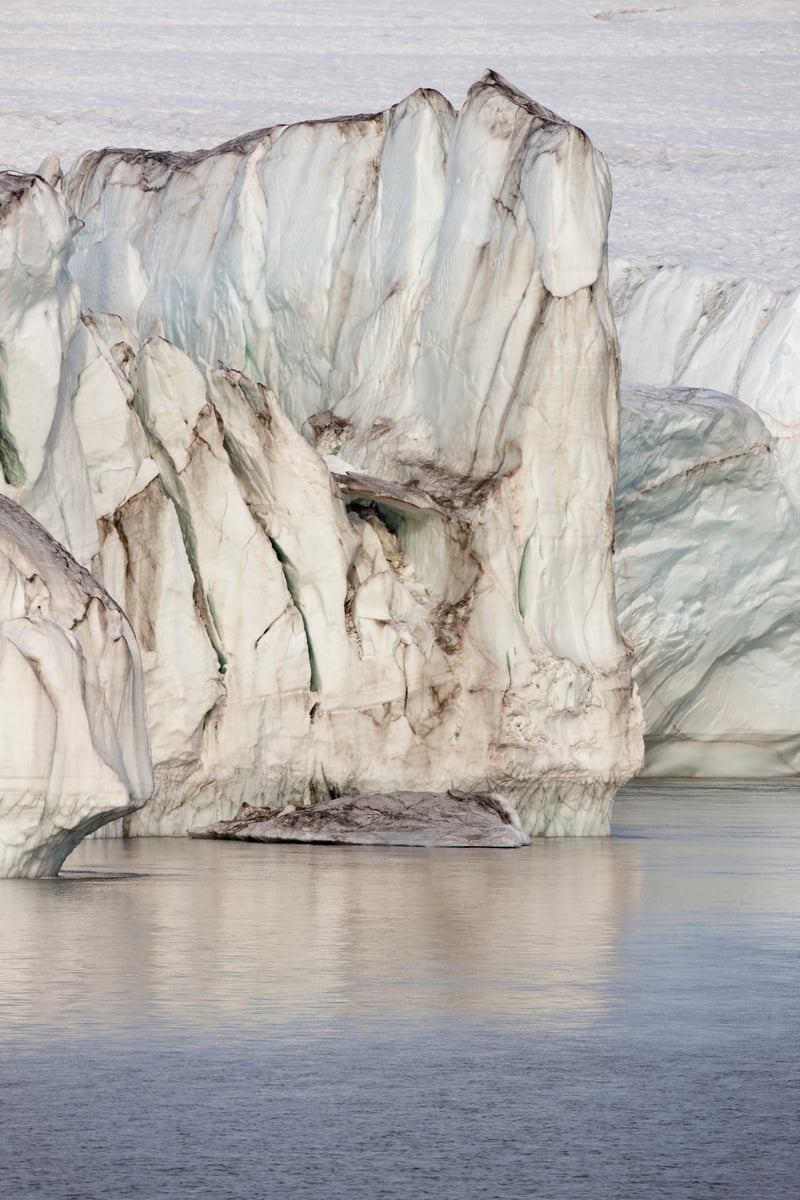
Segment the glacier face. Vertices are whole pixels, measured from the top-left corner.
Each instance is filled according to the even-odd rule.
[[[232,816],[241,802],[282,804],[355,792],[464,790],[501,792],[517,806],[529,833],[605,833],[614,790],[641,762],[641,716],[616,618],[611,562],[617,421],[617,355],[605,277],[605,234],[610,194],[606,167],[583,134],[490,75],[475,87],[459,115],[436,93],[420,91],[384,114],[263,131],[213,151],[182,155],[110,150],[84,157],[65,184],[66,201],[52,190],[48,295],[63,369],[51,378],[34,361],[25,369],[50,406],[22,451],[24,416],[2,427],[21,464],[2,489],[38,514],[122,604],[141,644],[156,773],[155,799],[125,823],[131,832],[182,833],[187,826]],[[3,412],[23,412],[22,387],[9,380]],[[24,310],[28,293],[16,288],[15,308]]]
[[[105,591],[21,507],[0,495],[0,822],[0,876],[39,876],[56,874],[69,852],[85,835],[141,806],[152,792],[153,780],[145,711],[142,673],[135,639],[125,615]]]

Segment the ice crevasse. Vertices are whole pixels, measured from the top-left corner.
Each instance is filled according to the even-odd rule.
[[[23,505],[90,570],[127,613],[141,649],[156,781],[151,803],[125,819],[129,833],[171,833],[233,815],[240,802],[283,805],[356,792],[402,790],[499,792],[516,806],[528,834],[606,833],[614,792],[641,762],[641,714],[616,616],[611,562],[617,437],[617,352],[606,282],[605,244],[610,195],[606,165],[582,133],[490,74],[474,87],[459,114],[436,92],[419,91],[385,113],[261,131],[213,150],[182,155],[110,150],[83,156],[64,183],[29,177],[25,237],[18,217],[1,225],[13,243],[8,270],[25,265],[2,309],[4,492]]]

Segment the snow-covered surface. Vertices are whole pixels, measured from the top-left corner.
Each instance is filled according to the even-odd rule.
[[[73,282],[44,255],[40,264],[28,252],[43,237],[58,248],[69,241],[69,213],[57,195],[44,216],[35,205],[44,182],[28,179],[29,214],[8,209],[9,256],[21,277],[46,273],[34,289],[11,280],[10,310],[24,313],[45,292],[62,380],[39,379],[32,359],[8,395],[41,389],[49,398],[50,428],[37,414],[36,437],[27,439],[23,403],[11,403],[6,455],[31,444],[6,489],[25,503],[58,495],[50,521],[128,611],[142,648],[157,779],[154,801],[128,823],[133,831],[171,833],[234,813],[240,802],[278,804],[366,790],[495,791],[511,797],[529,833],[604,833],[615,789],[640,764],[642,723],[616,618],[611,564],[617,364],[603,253],[610,192],[607,169],[585,135],[492,76],[474,87],[459,117],[439,94],[420,90],[383,115],[277,129],[207,154],[90,153],[69,174],[64,191],[79,220],[68,267],[92,316],[78,321]],[[16,356],[28,346],[23,330],[9,326],[8,345]],[[50,479],[69,460],[73,473]]]
[[[640,262],[696,263],[718,273],[759,280],[781,290],[799,282],[800,245],[795,235],[795,215],[800,209],[800,130],[797,119],[800,66],[800,11],[794,0],[637,0],[633,3],[584,0],[466,1],[453,6],[424,0],[402,6],[383,0],[284,0],[176,1],[136,0],[117,6],[93,0],[32,0],[5,6],[0,24],[0,162],[32,170],[52,151],[69,163],[86,149],[114,145],[180,150],[206,147],[266,125],[358,112],[380,112],[422,85],[439,89],[457,106],[486,67],[494,67],[536,99],[585,129],[610,162],[615,192],[610,252]]]
[[[153,780],[138,648],[126,617],[105,591],[20,506],[0,495],[0,813],[0,876],[39,876],[56,874],[67,855],[85,835],[141,806],[152,792]]]

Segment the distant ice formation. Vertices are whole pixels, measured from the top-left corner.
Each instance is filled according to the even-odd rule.
[[[605,243],[610,191],[605,164],[583,134],[489,74],[457,115],[439,94],[422,90],[383,114],[262,131],[212,151],[180,155],[110,150],[83,157],[60,193],[36,177],[13,177],[15,200],[0,210],[6,289],[1,304],[3,490],[28,508],[102,581],[128,614],[141,646],[156,775],[154,800],[125,822],[131,833],[172,833],[233,815],[241,803],[284,805],[356,792],[499,792],[517,807],[527,834],[606,833],[614,791],[641,763],[641,715],[616,617],[611,561],[617,432],[617,351],[606,285]]]
[[[135,640],[126,617],[105,591],[20,506],[0,495],[0,801],[0,877],[55,875],[68,854],[85,835],[141,806],[152,792],[153,780],[146,721],[142,674]]]
[[[776,438],[797,438],[800,433],[800,288],[779,293],[753,281],[721,278],[692,267],[668,266],[642,269],[619,261],[612,265],[612,295],[622,348],[623,382],[708,388],[734,396],[757,411]]]
[[[778,293],[752,282],[721,279],[685,266],[643,270],[617,262],[611,275],[623,360],[622,423],[615,566],[621,625],[635,646],[634,673],[641,692],[647,726],[645,774],[759,777],[793,774],[800,770],[800,328],[800,290]]]
[[[800,768],[800,520],[771,434],[755,411],[732,397],[702,389],[641,387],[623,388],[615,566],[621,625],[635,646],[634,669],[646,717],[646,774],[674,776],[765,777],[795,774]]]

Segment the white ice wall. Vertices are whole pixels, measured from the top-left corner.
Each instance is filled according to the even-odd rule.
[[[156,797],[128,826],[138,832],[171,832],[231,814],[240,801],[280,803],[349,790],[489,788],[512,797],[531,832],[604,832],[615,788],[639,763],[641,721],[615,616],[611,558],[617,424],[617,357],[604,273],[609,187],[605,166],[584,135],[491,76],[475,87],[459,117],[436,93],[419,92],[383,115],[273,130],[197,156],[111,151],[85,157],[68,182],[67,195],[82,222],[69,266],[94,317],[78,325],[62,357],[72,382],[56,401],[78,438],[80,487],[63,504],[95,509],[96,543],[83,536],[79,550],[128,612],[141,644],[156,763]]]
[[[640,690],[647,722],[645,774],[768,777],[800,771],[800,521],[768,428],[751,408],[729,396],[702,389],[640,387],[623,389],[621,467],[618,495],[615,568],[621,624],[635,646],[634,674]]]

